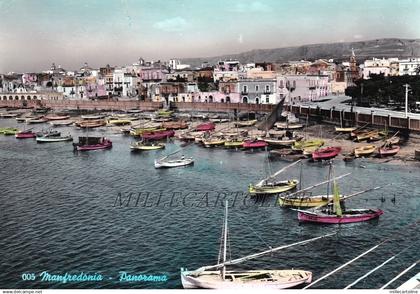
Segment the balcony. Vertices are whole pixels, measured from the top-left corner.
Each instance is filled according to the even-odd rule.
[[[272,91],[270,90],[264,90],[264,94],[268,95],[272,94]]]
[[[248,90],[242,90],[241,93],[242,95],[246,95],[249,94]]]

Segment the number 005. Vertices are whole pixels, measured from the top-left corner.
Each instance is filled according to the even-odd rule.
[[[35,280],[35,278],[36,278],[34,273],[23,273],[21,277],[22,277],[22,280]]]

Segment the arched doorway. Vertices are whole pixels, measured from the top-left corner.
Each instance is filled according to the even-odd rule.
[[[230,97],[228,95],[226,98],[226,103],[230,103],[231,101],[230,102]]]
[[[255,100],[255,104],[259,104],[259,102],[260,102],[258,97],[256,97]]]
[[[224,103],[225,102],[223,98],[221,99],[221,103]]]
[[[213,101],[213,97],[211,94],[209,97],[209,102],[212,103]]]
[[[246,96],[242,98],[242,103],[248,103],[248,97]]]

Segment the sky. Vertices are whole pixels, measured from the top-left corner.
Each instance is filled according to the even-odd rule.
[[[399,38],[420,38],[420,0],[265,0],[45,0],[0,0],[0,73],[13,72],[31,72],[49,69],[53,62],[69,70],[79,69],[86,61],[92,68],[107,65],[118,66],[135,63],[141,56],[146,60],[167,60],[173,58],[204,57],[243,52],[255,49],[275,48],[327,42],[345,42],[394,37]]]

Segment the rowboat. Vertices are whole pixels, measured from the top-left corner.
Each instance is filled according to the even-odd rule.
[[[273,125],[277,128],[280,129],[290,129],[288,130],[295,129],[300,129],[304,127],[302,124],[292,124],[285,122],[277,122]]]
[[[209,120],[212,122],[216,123],[220,123],[229,122],[229,119],[219,118],[210,118]]]
[[[175,132],[172,130],[166,130],[164,131],[155,131],[144,133],[140,136],[145,140],[160,140],[175,136]]]
[[[0,117],[3,118],[15,118],[20,114],[14,113],[0,113]]]
[[[238,121],[233,124],[237,127],[245,127],[252,126],[256,124],[257,120],[249,120],[247,121]]]
[[[400,150],[400,146],[388,146],[389,145],[379,148],[379,153],[380,157],[392,156],[397,154]]]
[[[79,137],[79,142],[77,143],[73,143],[74,149],[78,151],[90,151],[95,150],[108,149],[112,148],[112,141],[104,137]]]
[[[64,120],[62,121],[50,121],[49,123],[53,126],[55,127],[60,126],[66,126],[70,125],[74,123],[74,121],[70,120]]]
[[[48,137],[40,136],[42,137],[38,136],[36,137],[36,141],[39,143],[47,143],[58,142],[73,141],[73,139],[71,135],[67,135],[67,136]]]
[[[205,145],[204,146],[208,148],[213,147],[224,145],[225,141],[224,139],[220,138],[211,138],[206,140],[204,140],[201,142]]]
[[[204,123],[199,125],[195,128],[195,131],[211,131],[215,129],[215,124],[212,122],[206,122],[208,123]]]
[[[84,120],[99,120],[104,118],[106,116],[102,115],[83,115],[80,117]]]
[[[241,148],[244,142],[243,140],[229,140],[231,141],[226,141],[224,142],[224,146],[227,148]]]
[[[385,145],[395,145],[399,144],[400,140],[400,137],[396,136],[393,137],[389,139],[385,140]]]
[[[312,153],[312,159],[315,160],[326,160],[331,159],[337,156],[341,151],[341,147],[325,147],[327,148],[322,148]]]
[[[170,168],[177,167],[186,166],[194,164],[194,159],[192,158],[186,158],[182,157],[179,159],[174,159],[170,160],[164,159],[155,160],[154,164],[155,168]]]
[[[104,126],[106,125],[106,121],[101,119],[97,120],[86,120],[75,122],[75,124],[77,127],[84,128],[94,128]]]
[[[19,139],[35,138],[36,136],[37,135],[33,132],[29,130],[24,131],[18,132],[15,135],[16,138]]]
[[[358,147],[354,149],[354,153],[356,157],[367,156],[371,155],[376,149],[376,146],[374,145],[367,145],[359,147]]]
[[[302,151],[307,148],[312,147],[318,147],[318,148],[324,145],[324,141],[322,140],[316,139],[314,140],[298,141],[293,144],[292,149],[294,150],[298,150]]]
[[[163,149],[165,148],[165,144],[161,143],[158,143],[146,144],[143,142],[135,142],[130,145],[130,148],[133,150],[147,151],[154,150]]]
[[[17,117],[15,118],[18,123],[27,122],[25,121],[29,118],[27,117]]]
[[[349,127],[345,128],[339,127],[335,127],[335,131],[337,132],[346,133],[350,133],[356,130],[358,128],[356,127]]]
[[[33,124],[44,123],[48,121],[44,118],[29,118],[31,119],[27,119],[26,122],[28,124]]]
[[[49,115],[45,116],[45,119],[49,120],[47,121],[60,120],[65,120],[70,118],[70,116],[68,115],[57,116],[53,115]]]
[[[259,148],[263,148],[267,146],[268,145],[265,141],[259,140],[245,140],[242,145],[242,147],[246,149]]]
[[[268,250],[248,255],[240,258],[227,260],[228,236],[228,202],[226,201],[225,206],[225,217],[220,242],[220,250],[217,264],[213,265],[204,266],[192,271],[188,271],[188,269],[181,268],[181,281],[184,288],[226,289],[273,290],[292,288],[305,283],[311,283],[312,279],[312,272],[297,269],[287,270],[226,270],[227,266],[238,264],[253,259],[287,248],[311,242],[326,237],[334,235],[330,234],[298,242],[273,248]]]
[[[380,136],[379,131],[366,131],[368,132],[363,132],[359,134],[356,135],[357,142],[358,141],[369,140],[373,140],[377,138],[381,139],[380,138]]]
[[[108,122],[108,124],[117,125],[115,126],[123,125],[127,125],[132,123],[132,121],[128,119],[109,119]]]
[[[54,130],[50,129],[51,130],[44,131],[44,130],[35,134],[37,135],[35,136],[40,137],[46,137],[44,138],[53,137],[58,137],[62,134],[58,131]]]
[[[188,124],[186,122],[182,121],[176,121],[172,122],[163,122],[162,124],[162,128],[164,128],[168,130],[171,130],[184,129],[188,128]]]
[[[156,113],[160,116],[164,116],[167,117],[172,115],[173,113],[173,111],[165,110],[160,110]]]
[[[286,192],[295,189],[299,182],[298,180],[295,179],[291,180],[277,181],[265,183],[259,186],[250,184],[248,190],[251,196],[265,195],[270,194],[277,194]]]
[[[139,128],[131,129],[130,131],[130,135],[135,136],[140,136],[144,133],[155,132],[165,131],[166,129],[158,127],[142,127],[144,128]]]
[[[267,143],[271,146],[282,146],[286,147],[291,146],[297,141],[293,139],[281,139],[263,138],[259,138]]]
[[[7,135],[15,135],[18,131],[18,129],[14,128],[0,128],[0,134]]]

